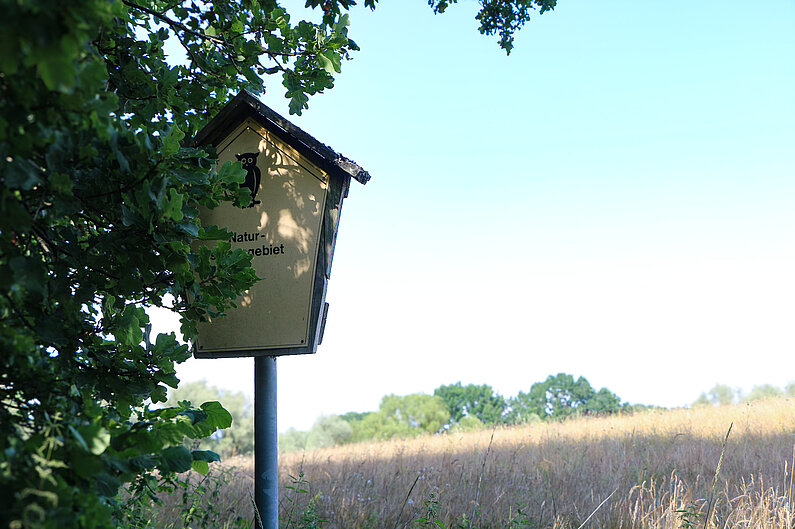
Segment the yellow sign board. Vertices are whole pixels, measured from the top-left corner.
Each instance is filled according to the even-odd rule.
[[[196,346],[197,355],[214,355],[246,350],[261,351],[306,347],[312,341],[311,311],[318,252],[329,185],[329,176],[298,152],[251,118],[247,118],[217,145],[219,164],[229,161],[240,161],[247,173],[244,185],[250,189],[253,199],[251,207],[239,208],[227,202],[214,209],[201,211],[202,225],[219,225],[233,233],[231,244],[252,254],[252,265],[260,280],[237,301],[237,308],[230,309],[225,316],[199,325],[199,336]],[[213,241],[196,244],[217,244]]]

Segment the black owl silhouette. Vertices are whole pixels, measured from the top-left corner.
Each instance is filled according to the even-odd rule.
[[[249,153],[236,154],[237,159],[242,162],[242,168],[247,171],[246,177],[243,186],[248,188],[251,192],[252,202],[248,207],[252,207],[262,202],[256,200],[256,196],[259,190],[261,181],[261,172],[255,163],[260,152],[253,152]]]

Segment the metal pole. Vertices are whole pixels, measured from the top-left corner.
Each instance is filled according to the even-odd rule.
[[[278,499],[277,396],[276,357],[255,357],[254,422],[255,447],[254,445],[255,487],[254,498],[263,529],[278,529]]]

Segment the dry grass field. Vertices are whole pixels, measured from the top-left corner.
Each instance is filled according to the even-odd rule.
[[[589,418],[462,434],[437,435],[404,441],[350,445],[307,453],[280,456],[281,516],[293,526],[310,501],[329,529],[392,529],[418,526],[417,520],[425,517],[429,500],[446,527],[509,528],[514,527],[671,529],[690,526],[789,529],[793,528],[792,469],[795,446],[795,399],[789,398],[732,406],[647,412],[621,417]],[[236,516],[251,517],[252,459],[242,458],[226,463],[235,467],[216,506]],[[305,494],[289,489],[291,477],[303,476]],[[730,424],[732,430],[722,451]],[[720,472],[714,480],[720,460]]]

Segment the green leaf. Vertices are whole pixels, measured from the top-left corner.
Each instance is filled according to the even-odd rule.
[[[151,399],[153,403],[166,402],[167,398],[167,387],[160,385],[156,385],[154,389],[151,393]]]
[[[205,421],[207,418],[207,414],[202,411],[193,409],[184,409],[179,412],[179,415],[185,416],[189,418],[191,422],[191,424],[195,424],[201,421]],[[188,405],[191,403],[187,403]]]
[[[194,238],[199,236],[199,226],[194,222],[177,222],[176,227],[181,231],[189,235]]]
[[[148,322],[148,318],[143,310],[131,304],[127,304],[122,313],[115,322],[113,329],[114,336],[123,344],[129,346],[134,346],[140,344],[143,339],[143,333],[142,328],[144,323]]]
[[[73,186],[71,178],[65,173],[57,173],[50,178],[51,185],[56,192],[67,195],[72,195],[72,188]]]
[[[200,407],[207,415],[206,421],[208,426],[218,429],[222,429],[229,428],[232,423],[232,415],[217,401],[203,403]]]
[[[247,171],[242,168],[242,163],[239,161],[226,161],[218,171],[218,175],[221,180],[228,182],[232,182],[240,184],[244,183],[247,173]]]
[[[161,152],[164,156],[168,156],[176,154],[179,150],[181,141],[185,136],[184,132],[181,131],[177,125],[173,125],[163,140],[163,144]]]
[[[82,426],[77,429],[81,435],[87,446],[87,451],[95,455],[101,455],[110,444],[110,433],[99,424],[91,424]]]
[[[299,91],[292,92],[290,96],[289,110],[291,114],[301,115],[303,109],[308,108],[308,96],[303,91],[297,90]]]
[[[158,461],[154,456],[147,454],[142,455],[130,458],[129,464],[139,469],[145,469],[149,470],[155,468],[158,462]]]
[[[326,70],[329,74],[340,73],[341,71],[341,60],[339,55],[333,51],[327,50],[326,51],[320,52],[317,57],[322,68]]]
[[[10,259],[9,264],[14,273],[14,280],[19,288],[38,294],[45,297],[47,292],[46,276],[47,278],[46,268],[41,260],[33,257],[25,258],[27,257],[18,256]]]
[[[36,165],[29,161],[12,159],[5,167],[4,184],[10,188],[15,189],[30,190],[41,182],[40,170]]]
[[[70,93],[75,86],[76,77],[76,67],[75,63],[65,57],[68,50],[64,50],[60,53],[52,49],[50,53],[43,53],[36,65],[39,74],[46,87],[50,90]]]
[[[119,147],[120,134],[118,132],[110,130],[109,133],[109,145],[119,165],[123,172],[128,173],[130,170],[129,162],[122,148]]]
[[[338,21],[334,26],[334,32],[341,33],[346,27],[350,26],[350,18],[349,14],[345,13],[345,14],[341,15]]]
[[[216,462],[220,460],[220,456],[216,453],[212,451],[206,450],[195,450],[191,452],[194,461]]]
[[[199,460],[194,460],[192,463],[192,468],[196,471],[203,475],[207,475],[209,472],[209,463],[205,461]]]
[[[71,458],[69,462],[71,467],[82,477],[88,479],[102,472],[105,468],[101,458],[93,454],[80,450],[75,450],[72,454]]]
[[[227,230],[216,225],[212,225],[200,229],[198,235],[199,239],[204,240],[227,240],[231,237],[231,233]]]
[[[31,216],[18,201],[13,195],[15,193],[8,188],[0,187],[0,231],[21,233],[27,232],[32,222]]]
[[[108,498],[115,497],[121,485],[120,481],[110,474],[106,472],[102,472],[95,476],[95,480],[96,488],[100,494]]]
[[[193,458],[188,449],[183,446],[173,446],[165,449],[159,454],[159,463],[158,468],[166,472],[184,472],[191,469],[193,462]]]
[[[165,200],[163,212],[164,217],[177,221],[181,221],[184,217],[182,210],[184,195],[180,194],[175,188],[170,188],[168,197]]]
[[[88,450],[88,446],[80,433],[70,424],[68,428],[73,435],[75,439],[83,450]]]

